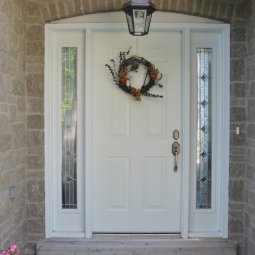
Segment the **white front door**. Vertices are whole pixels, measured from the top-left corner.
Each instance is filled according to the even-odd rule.
[[[93,45],[92,57],[93,61],[92,68],[93,72],[92,83],[92,180],[93,232],[144,233],[175,233],[180,232],[181,210],[181,179],[182,171],[179,157],[178,161],[178,171],[174,173],[174,157],[172,153],[173,133],[174,129],[181,130],[181,100],[182,78],[182,33],[178,31],[152,31],[147,37],[135,37],[128,35],[126,31],[94,31],[92,35]],[[141,103],[118,88],[113,81],[105,65],[111,59],[118,61],[118,52],[127,50],[132,46],[131,55],[141,56],[153,63],[163,75],[161,83],[164,88],[153,88],[151,92],[162,94],[164,98],[142,97]],[[178,141],[181,145],[182,133]],[[136,78],[142,82],[138,73]]]
[[[227,237],[228,194],[229,96],[229,25],[222,24],[198,24],[193,19],[188,23],[172,23],[168,20],[152,24],[149,35],[142,37],[129,36],[124,19],[118,23],[88,23],[85,19],[83,23],[47,24],[45,38],[45,173],[46,237],[91,237],[93,233],[181,233],[182,237]],[[116,86],[106,66],[110,59],[118,60],[119,51],[126,51],[132,46],[131,55],[141,56],[154,64],[164,76],[161,82],[164,88],[152,88],[150,92],[164,96],[163,98],[143,97],[140,103]],[[177,141],[181,147],[178,162],[178,171],[174,172],[174,158],[172,154],[173,130],[179,130],[180,136]],[[132,81],[133,86],[141,86],[144,78],[141,69]],[[116,16],[110,13],[102,18],[107,21]],[[93,20],[101,21],[96,14]],[[211,21],[202,20],[207,23]]]

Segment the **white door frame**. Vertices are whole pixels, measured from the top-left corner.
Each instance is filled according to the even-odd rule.
[[[221,159],[221,167],[227,171],[222,171],[222,182],[221,227],[219,233],[211,233],[211,236],[219,236],[224,238],[228,238],[228,188],[229,176],[228,171],[229,167],[229,87],[230,81],[229,77],[230,65],[229,60],[230,30],[228,24],[174,23],[156,23],[151,25],[151,30],[178,30],[183,32],[183,77],[182,100],[182,130],[183,138],[182,155],[181,169],[183,169],[181,203],[182,208],[181,219],[181,237],[186,238],[197,235],[194,233],[190,233],[188,228],[189,224],[189,185],[190,139],[190,117],[189,113],[190,109],[190,33],[193,31],[208,31],[222,33],[223,65],[224,71],[221,83],[227,86],[221,86],[221,91],[218,92],[220,96],[219,100],[223,110],[219,114],[222,130],[222,137],[226,137],[221,143],[223,156]],[[94,30],[127,30],[125,23],[66,23],[64,24],[46,24],[45,29],[45,44],[46,48],[45,53],[45,180],[50,180],[52,176],[52,167],[54,159],[51,155],[50,147],[51,149],[51,122],[52,100],[53,96],[50,87],[52,86],[50,77],[51,73],[52,49],[52,40],[54,31],[66,31],[71,30],[84,31],[86,43],[85,51],[86,59],[92,59],[92,34]],[[92,107],[91,96],[92,91],[91,84],[91,65],[86,62],[85,75],[85,110],[84,123],[86,124],[85,133],[85,149],[84,153],[85,163],[85,220],[84,233],[77,234],[74,236],[83,236],[87,238],[92,237],[92,185],[91,152],[92,141],[91,140]],[[46,211],[46,237],[61,236],[61,232],[55,235],[52,230],[52,203],[51,194],[52,186],[51,182],[45,181]]]

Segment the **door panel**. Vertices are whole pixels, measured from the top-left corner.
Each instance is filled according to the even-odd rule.
[[[50,156],[54,163],[51,168],[52,176],[47,182],[53,182],[51,195],[52,197],[52,227],[53,233],[62,233],[58,235],[84,236],[85,215],[84,204],[84,191],[83,186],[84,174],[83,160],[81,156],[84,150],[83,121],[83,71],[84,64],[83,60],[84,52],[84,33],[81,31],[59,31],[54,33],[53,40],[53,46],[52,81],[53,85],[50,89],[52,95],[50,103],[52,108],[52,115],[51,146],[48,150],[52,151]]]
[[[142,38],[132,37],[125,32],[115,31],[94,31],[93,36],[93,64],[92,133],[92,172],[93,194],[93,232],[142,232],[146,233],[161,232],[180,232],[180,188],[181,168],[176,174],[173,170],[174,160],[171,150],[173,129],[180,129],[180,101],[181,79],[182,37],[181,32],[152,32],[147,36]],[[153,63],[163,74],[162,84],[164,89],[152,87],[150,93],[162,94],[163,98],[142,97],[142,102],[137,102],[134,98],[120,90],[114,83],[104,65],[111,59],[117,59],[119,52],[128,49],[132,46],[131,54],[142,56]],[[141,81],[143,77],[138,73],[137,80]]]

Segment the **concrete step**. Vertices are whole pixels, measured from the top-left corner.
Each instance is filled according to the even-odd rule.
[[[147,237],[145,238],[139,237],[129,238],[131,237],[119,238],[110,237],[106,238],[101,238],[85,239],[47,239],[37,243],[36,252],[37,255],[236,255],[236,245],[231,241],[224,239],[210,239],[206,238],[202,239],[201,238],[184,240],[180,238]]]

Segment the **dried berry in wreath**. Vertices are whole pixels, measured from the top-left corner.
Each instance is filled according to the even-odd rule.
[[[113,59],[110,60],[111,64],[107,64],[105,65],[108,69],[112,76],[113,80],[117,86],[127,93],[131,94],[137,99],[135,100],[141,101],[141,96],[158,97],[162,98],[162,95],[153,94],[148,91],[155,86],[164,87],[158,82],[162,79],[162,75],[156,67],[149,61],[142,57],[134,56],[127,58],[130,52],[131,47],[128,51],[124,51],[119,53],[119,65],[117,69],[116,64]],[[140,88],[136,88],[131,86],[129,76],[128,74],[131,72],[138,72],[138,68],[142,65],[146,68],[146,74],[144,82]]]

